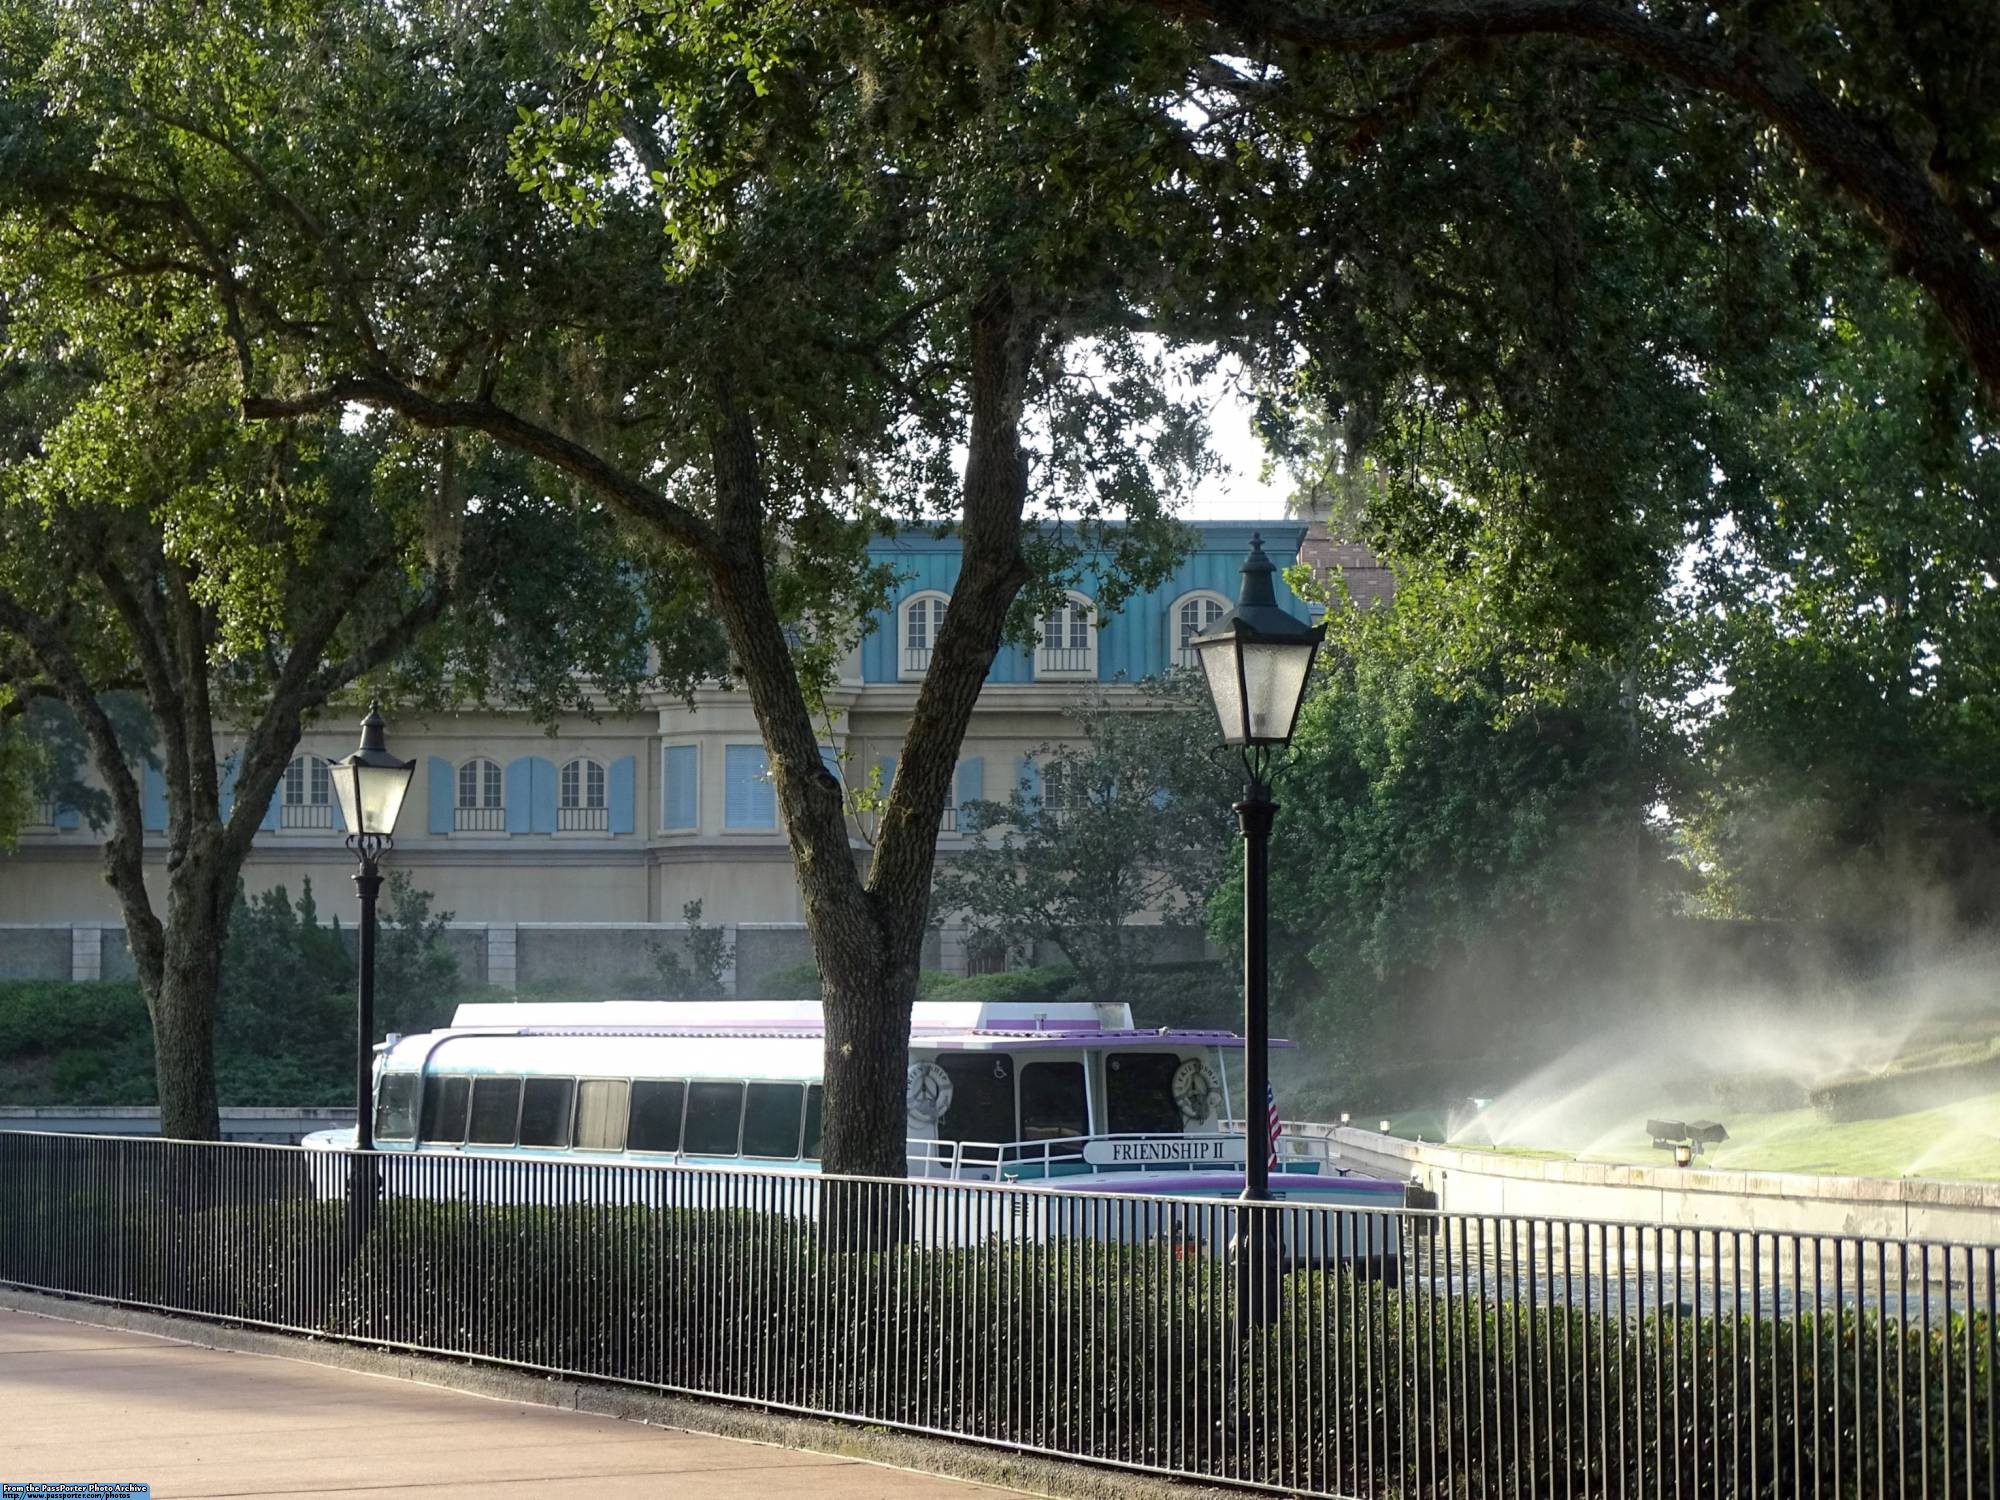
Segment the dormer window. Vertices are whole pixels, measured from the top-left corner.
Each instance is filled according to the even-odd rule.
[[[1198,593],[1185,596],[1178,601],[1172,614],[1173,648],[1170,658],[1176,666],[1188,670],[1199,670],[1198,653],[1188,644],[1193,638],[1210,631],[1230,607],[1221,596],[1211,593]]]
[[[920,678],[927,673],[944,620],[948,596],[940,592],[930,591],[917,594],[904,601],[899,613],[900,659],[900,677],[906,680]]]
[[[1042,617],[1038,625],[1039,641],[1035,656],[1036,678],[1070,679],[1095,677],[1097,672],[1097,645],[1094,607],[1089,599],[1079,593],[1069,593],[1063,601]]]

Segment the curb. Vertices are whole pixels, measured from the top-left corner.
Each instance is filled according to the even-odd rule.
[[[0,1308],[71,1322],[139,1333],[215,1350],[287,1359],[511,1401],[599,1415],[682,1431],[818,1453],[1065,1500],[1200,1500],[1244,1493],[978,1444],[674,1395],[646,1387],[539,1374],[478,1361],[429,1356],[147,1311],[0,1285]]]

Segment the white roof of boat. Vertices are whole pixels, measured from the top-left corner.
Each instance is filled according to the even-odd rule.
[[[661,1037],[767,1041],[816,1039],[824,1036],[824,1018],[819,1002],[783,1001],[472,1002],[459,1006],[448,1032],[429,1033],[434,1038],[457,1032],[464,1035]],[[934,1048],[1048,1048],[1157,1046],[1163,1042],[1231,1048],[1242,1045],[1239,1036],[1227,1031],[1174,1028],[1140,1029],[1133,1025],[1129,1005],[1080,1002],[919,1002],[913,1007],[911,1043]],[[1272,1046],[1286,1047],[1292,1044],[1273,1038]]]
[[[615,1000],[598,1002],[516,1002],[460,1004],[452,1021],[453,1028],[652,1027],[702,1031],[821,1032],[824,1024],[823,1009],[818,1001],[659,1001]],[[1082,1002],[979,1002],[918,1000],[912,1010],[913,1032],[1003,1032],[1018,1033],[1129,1031],[1133,1026],[1129,1005]]]

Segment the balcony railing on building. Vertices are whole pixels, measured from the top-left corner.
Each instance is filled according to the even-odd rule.
[[[475,807],[461,805],[454,810],[453,829],[460,832],[505,832],[505,808],[500,806]]]
[[[1055,647],[1045,645],[1037,649],[1036,668],[1039,675],[1087,675],[1092,667],[1090,647]]]
[[[608,808],[603,806],[575,806],[558,808],[557,831],[604,832],[609,829]]]
[[[929,646],[905,646],[903,653],[903,673],[907,675],[922,675],[928,671],[933,653]]]
[[[305,802],[281,802],[279,822],[281,828],[296,829],[333,829],[333,807],[331,803]]]
[[[24,827],[29,830],[38,831],[53,831],[56,827],[57,807],[53,799],[43,799],[34,804],[30,809]]]

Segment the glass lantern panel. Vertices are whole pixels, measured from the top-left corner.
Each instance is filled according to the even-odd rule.
[[[359,799],[362,821],[359,825],[366,832],[392,834],[412,777],[414,764],[393,768],[363,768],[360,773]]]
[[[1212,700],[1216,708],[1224,744],[1244,744],[1243,700],[1237,667],[1239,642],[1232,636],[1196,645]]]
[[[358,817],[358,801],[355,789],[355,767],[344,763],[335,763],[331,769],[332,788],[341,811],[342,826],[351,832],[361,831],[362,827]]]
[[[1249,743],[1281,743],[1288,740],[1315,650],[1310,642],[1279,644],[1246,641],[1243,647],[1243,670]]]

